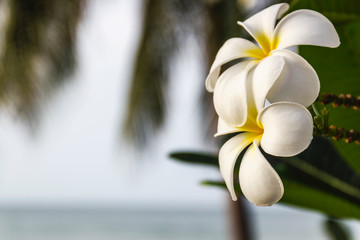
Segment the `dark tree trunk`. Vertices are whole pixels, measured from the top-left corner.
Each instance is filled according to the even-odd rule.
[[[231,239],[236,240],[252,240],[254,239],[252,235],[251,228],[251,223],[250,221],[248,209],[247,209],[243,198],[239,198],[238,201],[232,201],[230,198],[229,201],[228,208],[230,221],[231,237]]]

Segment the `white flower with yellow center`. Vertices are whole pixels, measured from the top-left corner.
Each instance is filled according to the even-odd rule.
[[[248,33],[256,40],[257,44],[242,38],[233,38],[226,41],[217,54],[206,81],[206,89],[210,92],[214,91],[215,86],[220,74],[220,69],[222,65],[233,60],[243,58],[247,60],[251,60],[253,67],[257,67],[257,63],[269,58],[278,58],[271,66],[276,72],[279,68],[281,71],[274,86],[269,88],[268,100],[271,102],[286,101],[296,102],[306,107],[310,105],[314,102],[318,95],[320,87],[319,81],[316,73],[310,65],[299,55],[288,50],[289,47],[300,45],[312,45],[328,47],[337,47],[340,43],[338,35],[332,23],[325,17],[319,13],[311,10],[301,10],[295,11],[282,18],[275,27],[276,20],[289,8],[289,4],[284,3],[271,6],[256,14],[243,22],[238,22],[239,25],[243,26]],[[263,81],[265,85],[269,79],[265,75]]]
[[[245,103],[245,107],[240,105],[235,106],[227,105],[222,105],[221,111],[218,111],[219,116],[218,131],[215,136],[238,132],[240,133],[228,140],[221,148],[219,154],[219,159],[220,171],[231,194],[233,200],[237,200],[233,184],[233,174],[235,164],[239,155],[248,147],[241,161],[239,172],[240,187],[245,197],[251,202],[256,205],[265,206],[271,205],[281,199],[284,191],[283,185],[281,179],[265,158],[259,149],[259,145],[267,153],[276,156],[281,156],[286,157],[295,155],[306,149],[310,143],[312,138],[313,126],[312,117],[308,110],[303,106],[297,103],[289,102],[279,102],[263,107],[267,94],[265,86],[263,91],[255,91],[261,83],[261,77],[270,73],[270,78],[276,79],[279,71],[271,74],[270,69],[266,68],[270,61],[265,61],[261,63],[260,68],[251,69],[248,63],[244,62],[233,67],[225,71],[217,83],[214,95],[215,106],[218,106],[218,100],[222,104],[226,102],[230,103],[232,101]],[[236,119],[236,116],[247,111],[247,117],[241,124],[235,123],[230,123],[224,119]],[[223,90],[228,90],[232,88],[237,89],[242,89],[245,91],[230,91],[229,94],[222,94]],[[218,96],[219,91],[222,96],[220,99]]]

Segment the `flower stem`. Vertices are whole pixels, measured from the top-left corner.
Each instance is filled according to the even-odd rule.
[[[334,140],[338,141],[342,139],[347,143],[351,143],[354,142],[358,145],[360,145],[360,131],[357,131],[353,129],[347,130],[343,128],[336,127],[335,125],[331,125],[328,127],[323,127],[321,130],[317,125],[315,121],[314,134],[314,135],[318,135],[331,138]]]
[[[342,105],[346,108],[348,107],[352,107],[353,109],[358,110],[360,109],[360,96],[353,96],[350,94],[341,94],[337,95],[332,93],[323,93],[323,94],[319,96],[318,100],[321,104],[326,105],[332,103],[332,106],[335,107]]]
[[[314,102],[311,106],[312,108],[312,109],[316,115],[320,116],[321,114],[318,108]]]
[[[352,129],[348,130],[343,128],[340,128],[334,125],[329,125],[329,110],[325,107],[319,111],[315,103],[312,106],[313,113],[316,115],[313,117],[314,123],[314,135],[322,136],[331,138],[334,140],[338,141],[342,139],[347,143],[351,143],[354,142],[358,145],[360,145],[360,131]],[[345,107],[352,107],[357,110],[360,109],[360,96],[354,97],[350,94],[343,94],[337,95],[330,93],[325,93],[318,97],[318,100],[321,104],[326,105],[333,102],[333,107],[337,107],[341,105]]]

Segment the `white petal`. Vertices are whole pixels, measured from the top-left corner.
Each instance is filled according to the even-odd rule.
[[[230,139],[224,144],[220,150],[219,155],[219,161],[220,171],[222,175],[233,200],[237,200],[234,188],[233,181],[233,173],[235,164],[237,159],[240,154],[254,139],[258,135],[253,133],[241,133]]]
[[[319,13],[311,10],[298,10],[287,15],[279,22],[274,31],[273,40],[273,49],[277,48],[281,49],[296,45],[312,45],[328,47],[335,47],[339,46],[340,42],[339,37],[333,25],[326,17]]]
[[[272,205],[281,199],[283,195],[284,189],[282,182],[280,178],[276,172],[269,163],[264,157],[258,148],[258,141],[254,139],[254,143],[249,147],[244,156],[241,163],[239,172],[239,176],[241,189],[245,197],[251,202],[256,205],[261,206],[268,206]]]
[[[214,135],[215,137],[232,133],[238,132],[242,131],[236,127],[232,125],[227,124],[227,123],[220,118],[218,118],[217,133]]]
[[[303,58],[299,55],[290,51],[286,50],[276,50],[267,58],[277,57],[281,57],[285,60],[285,64],[281,73],[279,77],[274,84],[270,90],[267,98],[271,103],[275,102],[286,101],[295,102],[307,107],[311,105],[315,101],[318,96],[320,89],[320,83],[317,74],[310,64]]]
[[[222,47],[220,48],[212,65],[208,76],[207,77],[205,84],[207,91],[212,92],[215,86],[217,80],[220,74],[220,70],[222,65],[233,60],[246,57],[256,57],[261,51],[261,49],[253,43],[245,39],[239,38],[233,38],[226,41]]]
[[[266,153],[277,156],[293,156],[301,152],[307,148],[311,142],[313,131],[313,124],[312,117],[308,110],[301,105],[289,102],[278,102],[270,105],[263,109],[263,111],[259,113],[258,120],[262,125],[264,129],[264,132],[261,141],[261,146]]]
[[[275,82],[279,77],[283,69],[285,63],[284,59],[280,56],[270,56],[272,57],[267,57],[263,59],[260,63],[249,72],[249,82],[247,91],[248,97],[248,102],[254,101],[257,111],[260,112],[264,107],[267,96],[270,89],[271,89]]]
[[[214,107],[220,118],[228,124],[232,125],[237,126],[243,125],[247,120],[249,118],[247,113],[249,106],[247,102],[246,86],[247,76],[248,71],[252,64],[250,60],[241,62],[231,67],[224,72],[220,77],[215,87],[214,92]],[[256,116],[252,119],[255,124],[256,122]]]
[[[276,20],[286,11],[289,9],[289,5],[285,3],[276,4],[269,7],[254,15],[243,22],[238,22],[239,25],[243,26],[246,30],[262,47],[265,51],[270,51],[270,43],[274,29]]]

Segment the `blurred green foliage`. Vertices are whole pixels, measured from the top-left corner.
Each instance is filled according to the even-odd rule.
[[[37,0],[0,0],[1,7],[0,8],[2,16],[1,28],[2,34],[1,38],[0,67],[0,103],[15,108],[16,112],[24,119],[29,120],[30,123],[34,122],[38,108],[40,102],[45,100],[54,89],[62,84],[66,76],[74,70],[75,62],[75,41],[77,30],[77,26],[86,0],[65,0],[59,1]]]
[[[297,156],[289,158],[284,158],[276,157],[263,153],[280,176],[283,182],[285,190],[284,195],[280,202],[284,204],[305,208],[321,212],[327,215],[340,218],[353,218],[360,219],[360,177],[335,150],[327,139],[320,137],[316,137],[307,150]],[[201,153],[178,152],[170,155],[174,159],[189,163],[202,164],[206,163],[208,165],[218,167],[218,160],[216,155]],[[241,195],[241,190],[238,182],[239,160],[234,173],[235,190]],[[224,182],[216,180],[214,181],[204,181],[204,185],[214,185],[226,188]]]
[[[200,0],[201,1],[183,0],[146,0],[145,2],[142,34],[139,45],[137,55],[135,60],[128,105],[127,115],[123,129],[126,137],[134,143],[144,144],[148,141],[150,136],[160,129],[165,118],[168,105],[167,101],[167,97],[169,78],[169,72],[176,56],[184,45],[185,41],[190,35],[195,36],[204,55],[204,75],[216,55],[216,52],[226,39],[240,33],[240,29],[236,24],[237,17],[241,16],[241,9],[237,8],[237,0],[220,1]],[[215,118],[213,113],[210,94],[204,94],[203,100],[204,104],[204,121],[202,126],[208,126]],[[205,81],[202,79],[194,79],[194,81]]]
[[[360,2],[356,0],[318,0],[316,1],[308,0],[293,1],[292,10],[303,8],[309,8],[317,11],[328,17],[334,24],[339,34],[341,43],[340,47],[334,49],[306,46],[300,46],[299,52],[314,68],[319,76],[321,84],[321,93],[350,94],[354,96],[360,96]],[[332,105],[328,105],[329,111],[329,123],[347,129],[360,130],[360,111],[340,106],[336,108],[331,108]],[[353,143],[349,144],[341,140],[332,142],[343,158],[360,174],[360,145]]]
[[[351,236],[349,229],[342,223],[341,222],[337,220],[332,218],[329,218],[324,221],[324,228],[326,231],[331,240],[348,240],[352,239]]]

